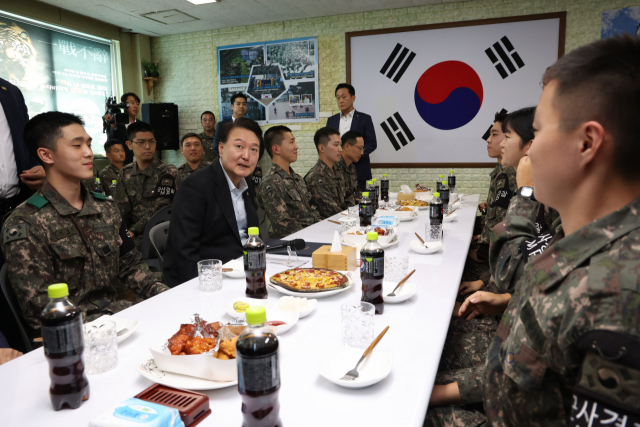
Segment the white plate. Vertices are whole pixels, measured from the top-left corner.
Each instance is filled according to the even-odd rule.
[[[428,192],[424,193],[414,193],[417,200],[421,200],[425,201],[430,202],[433,198],[432,192]]]
[[[86,323],[88,324],[100,324],[104,320],[110,320],[114,322],[116,327],[116,332],[126,328],[129,330],[120,336],[117,337],[117,342],[118,344],[122,342],[130,336],[131,336],[139,324],[139,320],[130,320],[121,318],[115,316],[105,315],[91,322]]]
[[[362,246],[366,243],[367,239],[366,234],[361,230],[365,228],[358,225],[347,230],[341,233],[341,237],[342,241],[351,246]],[[397,235],[398,231],[396,227],[387,227],[382,227],[384,229],[389,228],[393,228],[393,234],[390,236],[379,236],[378,241],[381,246],[392,244],[393,241],[397,240],[398,236]],[[364,234],[358,235],[348,233],[356,233],[358,230]]]
[[[378,209],[373,217],[376,218],[382,216],[392,216],[397,217],[400,222],[411,221],[418,217],[417,209],[414,209],[414,212],[403,211],[387,210],[382,210]]]
[[[393,282],[383,281],[383,298],[385,303],[399,303],[403,302],[407,300],[417,293],[417,288],[416,283],[412,282],[407,282],[402,285],[396,292],[396,297],[390,297],[388,296],[394,289],[397,285],[398,282]]]
[[[256,299],[244,297],[237,297],[222,305],[227,314],[233,318],[238,318],[245,319],[246,317],[245,312],[240,313],[236,312],[233,306],[234,303],[240,301],[251,304],[249,306],[261,306],[267,308],[269,304],[269,299]]]
[[[141,362],[136,365],[136,370],[144,377],[153,382],[180,389],[195,390],[210,390],[224,388],[237,385],[237,381],[214,381],[163,371],[157,368],[153,358],[146,356]]]
[[[290,329],[296,324],[299,319],[299,315],[297,312],[293,312],[281,311],[273,309],[267,309],[266,316],[268,321],[272,321],[276,320],[285,322],[285,325],[275,326],[271,326],[275,331],[276,335],[282,335]]]
[[[340,273],[345,274],[349,278],[349,282],[347,287],[331,291],[320,292],[306,293],[298,292],[285,289],[270,282],[271,281],[267,282],[267,286],[271,289],[284,294],[287,295],[299,297],[314,298],[323,298],[331,296],[345,291],[349,289],[353,286],[354,282],[348,273],[348,272],[340,271]]]
[[[299,317],[301,319],[307,316],[314,311],[317,305],[317,300],[315,299],[308,299],[307,297],[307,303],[308,307],[306,310],[298,311]],[[275,310],[284,311],[286,312],[286,310],[280,310],[279,305],[279,299],[278,301],[271,304],[271,308]]]
[[[448,216],[445,215],[443,219],[443,222],[452,222],[457,221],[458,217],[458,215],[456,211]]]
[[[382,380],[388,376],[391,371],[392,365],[392,357],[391,352],[374,349],[360,364],[358,368],[359,377],[351,381],[340,380],[349,370],[353,369],[365,350],[362,349],[344,346],[339,346],[333,350],[316,365],[316,369],[320,375],[334,384],[347,388],[362,388],[370,386]]]
[[[439,252],[443,248],[442,242],[430,242],[426,243],[426,247],[420,242],[417,240],[412,240],[410,243],[410,249],[420,254],[431,254]]]
[[[233,268],[233,271],[229,272],[223,272],[223,274],[231,278],[237,279],[241,278],[245,278],[244,266],[242,261],[238,260],[232,260],[222,265],[222,268]]]

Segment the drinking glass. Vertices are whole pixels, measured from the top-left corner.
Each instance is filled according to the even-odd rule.
[[[409,257],[405,255],[385,255],[385,265],[384,280],[392,282],[398,282],[406,276],[408,272]]]
[[[84,326],[84,349],[83,356],[86,373],[93,374],[106,372],[116,367],[118,361],[117,350],[117,339],[115,322],[108,320],[98,320]]]
[[[443,236],[443,232],[442,225],[431,225],[429,220],[425,225],[425,237],[424,242],[437,242],[442,241]]]
[[[343,344],[351,347],[364,348],[368,347],[374,339],[374,328],[375,306],[366,302],[357,301],[349,303],[346,303],[341,306],[341,316],[342,338]]]
[[[346,231],[354,227],[359,224],[359,219],[352,217],[344,217],[339,219],[339,221],[341,224],[341,233]]]
[[[222,262],[219,260],[211,259],[209,260],[202,260],[197,263],[198,269],[199,285],[200,291],[211,292],[219,291],[222,287]]]
[[[348,210],[348,216],[352,218],[355,218],[359,220],[359,205],[354,205],[356,206],[349,207]]]

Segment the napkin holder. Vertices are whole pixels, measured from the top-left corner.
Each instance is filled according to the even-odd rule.
[[[414,193],[406,194],[402,193],[398,193],[398,201],[404,201],[411,200],[415,200],[415,195]]]
[[[330,270],[343,271],[354,271],[356,268],[356,248],[349,246],[342,246],[342,250],[339,252],[331,252],[331,245],[324,245],[312,253],[313,268],[325,268]]]

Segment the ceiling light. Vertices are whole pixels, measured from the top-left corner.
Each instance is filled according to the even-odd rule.
[[[219,2],[219,0],[186,0],[189,2],[196,5],[205,4],[210,3]]]

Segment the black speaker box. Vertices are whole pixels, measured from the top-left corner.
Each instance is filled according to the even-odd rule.
[[[179,150],[179,132],[178,105],[171,103],[146,103],[142,105],[142,120],[152,126],[154,130],[155,137],[157,141],[156,150]]]

